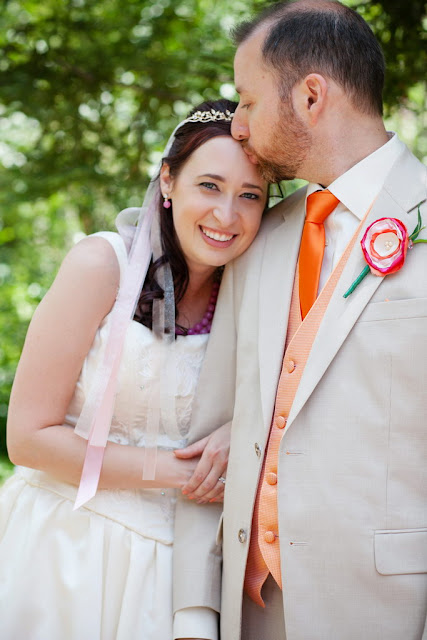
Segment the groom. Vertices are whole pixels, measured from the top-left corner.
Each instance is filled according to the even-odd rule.
[[[270,181],[298,177],[309,181],[309,186],[294,193],[267,215],[261,232],[249,251],[228,271],[222,284],[223,305],[229,297],[228,321],[237,332],[237,390],[224,510],[224,562],[221,640],[425,640],[427,636],[427,245],[418,242],[406,251],[407,237],[416,230],[419,212],[426,225],[426,170],[395,135],[386,132],[382,121],[383,53],[367,25],[355,11],[330,0],[301,0],[293,3],[281,2],[236,30],[235,83],[241,98],[231,132]],[[345,294],[369,262],[375,266],[346,298]],[[366,242],[367,257],[362,253],[361,238],[374,222]]]

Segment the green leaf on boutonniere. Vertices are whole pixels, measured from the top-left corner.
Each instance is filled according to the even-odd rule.
[[[418,205],[418,222],[416,227],[413,232],[409,237],[410,241],[412,241],[412,244],[421,243],[427,243],[427,239],[417,239],[420,233],[424,228],[425,230],[425,226],[422,226],[422,220],[420,212],[420,205]]]

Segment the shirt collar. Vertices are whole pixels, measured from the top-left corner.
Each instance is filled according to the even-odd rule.
[[[352,167],[329,185],[328,189],[348,210],[361,220],[372,203],[379,193],[393,164],[404,149],[404,145],[393,132],[388,132],[389,140],[384,145]],[[309,183],[307,190],[307,196],[314,192],[325,188],[318,184]]]

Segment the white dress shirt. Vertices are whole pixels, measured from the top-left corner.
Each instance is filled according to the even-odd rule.
[[[218,640],[218,620],[219,616],[217,612],[207,607],[190,607],[192,608],[182,609],[177,611],[174,616],[173,636],[174,640],[180,638],[209,638],[209,640]]]
[[[389,133],[389,141],[355,165],[329,185],[328,189],[340,202],[324,223],[325,231],[325,249],[319,283],[319,292],[320,292],[345,250],[360,222],[381,190],[388,174],[398,157],[406,147],[394,133]],[[323,190],[322,186],[310,182],[307,189],[307,196],[316,191]]]

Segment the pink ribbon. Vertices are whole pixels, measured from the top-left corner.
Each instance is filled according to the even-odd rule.
[[[130,252],[128,265],[122,279],[117,298],[111,314],[111,321],[103,360],[96,373],[75,429],[77,434],[88,438],[88,444],[74,509],[78,509],[96,494],[113,413],[117,384],[117,380],[123,347],[129,323],[132,318],[149,265],[152,254],[150,235],[154,214],[157,207],[157,198],[153,196],[142,222],[136,229]]]

